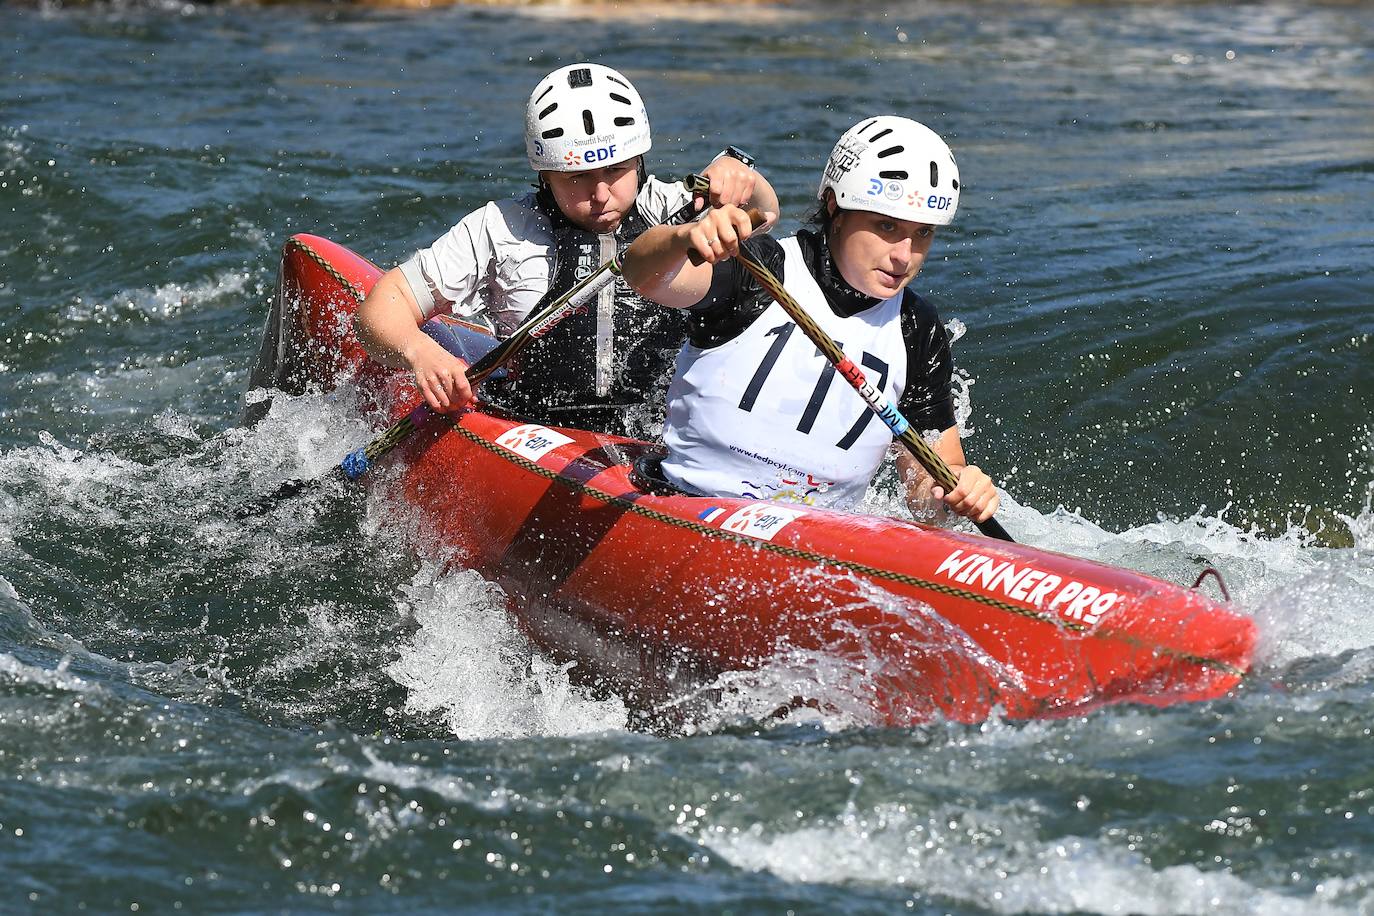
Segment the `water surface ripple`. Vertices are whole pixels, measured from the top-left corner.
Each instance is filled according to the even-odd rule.
[[[1374,372],[1374,236],[1374,7],[1356,4],[827,4],[583,14],[558,8],[385,12],[335,8],[221,8],[162,3],[81,8],[0,6],[0,506],[0,874],[5,912],[225,911],[1362,913],[1374,911],[1374,780],[1368,763],[1374,717]],[[733,142],[753,152],[781,192],[788,231],[811,205],[819,165],[837,134],[864,114],[897,111],[932,123],[952,141],[966,182],[957,225],[942,233],[916,287],[967,328],[955,356],[971,384],[970,451],[1007,489],[1006,525],[1023,541],[1187,582],[1214,564],[1264,633],[1257,673],[1224,701],[1159,710],[1120,706],[1068,721],[879,729],[842,709],[814,720],[764,724],[792,677],[825,677],[823,658],[728,683],[718,705],[689,735],[640,734],[616,696],[591,695],[525,646],[487,582],[420,562],[405,546],[401,508],[328,491],[272,518],[233,522],[228,510],[277,479],[320,471],[370,432],[342,397],[280,398],[260,426],[239,426],[244,385],[286,237],[310,230],[390,265],[485,199],[518,193],[529,183],[518,130],[525,94],[546,70],[578,59],[599,59],[629,73],[647,100],[654,127],[653,172],[678,176]],[[874,511],[897,511],[887,480],[870,497]]]

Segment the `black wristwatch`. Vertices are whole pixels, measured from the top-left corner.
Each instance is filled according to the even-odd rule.
[[[728,156],[741,162],[747,167],[751,169],[755,168],[755,159],[744,151],[735,146],[731,145],[725,148],[715,159]]]

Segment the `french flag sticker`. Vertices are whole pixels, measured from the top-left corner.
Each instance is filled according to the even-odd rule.
[[[699,519],[708,523],[714,522],[718,518],[725,513],[726,509],[718,507],[708,507],[698,515]]]

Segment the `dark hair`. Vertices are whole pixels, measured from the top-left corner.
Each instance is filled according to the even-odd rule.
[[[805,227],[813,228],[817,234],[822,240],[829,241],[830,233],[835,216],[838,211],[838,206],[833,214],[828,206],[828,199],[822,198],[818,203],[816,207],[802,222]]]
[[[821,201],[815,209],[803,220],[803,224],[807,227],[823,232],[828,229],[829,225],[833,218],[828,209],[825,202]]]

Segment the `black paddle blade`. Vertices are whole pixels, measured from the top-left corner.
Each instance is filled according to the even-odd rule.
[[[274,490],[236,508],[233,513],[235,519],[244,519],[262,516],[271,511],[282,502],[307,491],[317,491],[330,479],[345,479],[341,468],[336,466],[323,476],[309,479],[294,478],[286,480]]]
[[[232,515],[237,519],[257,517],[266,514],[282,501],[295,496],[311,486],[319,486],[319,479],[308,479],[293,478],[284,482],[273,491],[235,509]]]
[[[1014,542],[1014,539],[995,518],[989,518],[987,521],[975,523],[982,534],[989,537],[1009,542]]]

